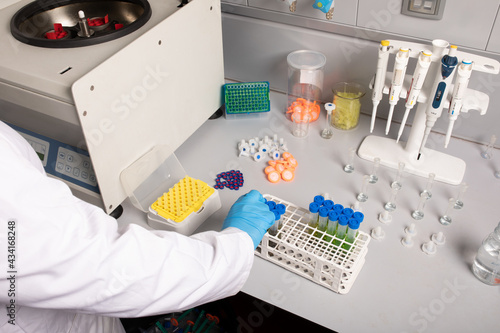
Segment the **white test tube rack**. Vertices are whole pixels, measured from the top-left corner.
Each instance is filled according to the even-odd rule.
[[[442,57],[448,53],[449,42],[442,40],[433,40],[432,46],[424,44],[393,40],[389,40],[390,44],[390,54],[396,54],[401,47],[410,48],[410,58],[418,58],[420,51],[432,49],[431,65],[418,98],[416,107],[415,114],[407,142],[398,141],[394,139],[372,135],[367,136],[361,144],[358,150],[358,157],[371,161],[379,157],[382,165],[397,169],[399,162],[405,162],[405,171],[423,177],[428,177],[429,173],[435,173],[435,180],[454,185],[461,184],[465,173],[466,163],[461,159],[429,148],[423,147],[419,158],[420,145],[423,139],[425,130],[427,102],[429,98],[437,71],[441,69],[440,62]],[[469,59],[473,61],[472,70],[497,75],[500,71],[500,63],[496,60],[460,51],[456,51],[459,65],[463,59]],[[467,89],[464,96],[461,112],[467,112],[471,110],[478,110],[481,116],[486,113],[489,102],[489,96],[479,91]],[[412,73],[405,75],[405,80],[400,95],[400,103],[404,103],[412,77]],[[383,93],[388,95],[389,91],[392,73],[388,72],[386,76]],[[452,84],[444,102],[444,109],[448,109],[453,89]],[[448,113],[443,110],[442,116]]]

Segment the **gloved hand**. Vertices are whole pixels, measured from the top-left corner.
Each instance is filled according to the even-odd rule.
[[[223,230],[229,227],[235,227],[249,234],[254,243],[254,249],[258,246],[267,230],[275,223],[275,214],[269,210],[264,198],[257,190],[252,190],[239,198],[230,209],[227,216],[224,221],[222,229]]]

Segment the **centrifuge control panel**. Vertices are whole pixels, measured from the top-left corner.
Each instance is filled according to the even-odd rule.
[[[93,169],[90,157],[86,151],[77,148],[60,142],[44,136],[13,125],[8,124],[13,128],[29,142],[39,157],[47,173],[99,194],[99,190],[95,173]]]

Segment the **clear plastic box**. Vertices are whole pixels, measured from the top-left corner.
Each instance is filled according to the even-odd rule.
[[[196,204],[196,208],[187,216],[181,221],[177,222],[172,219],[161,216],[156,210],[151,208],[152,204],[187,176],[185,171],[180,163],[174,154],[169,155],[170,149],[166,146],[159,146],[151,150],[123,171],[120,176],[122,184],[133,205],[147,214],[149,225],[156,229],[175,231],[185,235],[190,235],[212,214],[221,207],[220,199],[217,191],[213,189],[213,193],[200,204]]]

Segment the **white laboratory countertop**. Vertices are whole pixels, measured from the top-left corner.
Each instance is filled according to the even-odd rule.
[[[500,326],[500,288],[486,285],[477,280],[472,273],[471,266],[475,253],[483,240],[500,221],[500,180],[494,177],[495,167],[500,168],[500,156],[495,155],[490,161],[479,156],[484,146],[453,138],[446,150],[439,144],[433,148],[466,160],[467,168],[464,180],[470,185],[463,198],[464,208],[453,212],[453,223],[446,227],[437,221],[447,208],[449,198],[457,195],[459,187],[435,181],[432,191],[432,197],[425,206],[425,218],[419,221],[413,220],[410,213],[418,207],[419,193],[426,187],[427,179],[407,174],[402,177],[403,187],[398,195],[396,211],[392,213],[393,221],[386,225],[377,220],[390,196],[390,185],[398,171],[381,166],[378,173],[379,182],[368,187],[369,200],[360,207],[366,218],[359,229],[369,233],[375,226],[381,226],[386,234],[384,240],[370,240],[365,263],[351,290],[345,295],[338,294],[256,256],[250,276],[242,291],[253,296],[338,332],[450,332],[497,331]],[[354,161],[355,172],[349,175],[343,171],[349,147],[358,147],[369,132],[369,116],[361,115],[359,127],[351,131],[334,130],[334,137],[329,140],[322,139],[319,133],[325,124],[324,115],[316,122],[312,124],[307,138],[296,138],[291,135],[290,122],[285,117],[286,94],[271,93],[271,111],[266,117],[229,120],[222,118],[208,121],[177,150],[176,155],[189,175],[214,186],[216,174],[236,168],[244,174],[245,185],[237,191],[227,189],[219,190],[222,208],[210,217],[197,231],[220,230],[224,218],[233,202],[241,195],[253,189],[270,194],[301,207],[307,207],[316,194],[329,193],[336,203],[351,205],[360,189],[363,175],[370,173],[373,163],[356,157]],[[238,157],[237,143],[242,139],[271,136],[275,133],[286,141],[288,149],[299,162],[293,182],[273,184],[267,181],[263,172],[266,162],[255,162],[247,157]],[[430,240],[431,234],[443,231],[447,243],[437,248],[436,255],[430,256],[421,252],[421,245]],[[120,223],[136,223],[145,225],[146,217],[126,201],[124,215],[119,219]],[[404,248],[401,243],[405,227],[415,222],[417,231],[412,248]],[[384,136],[385,120],[377,119],[374,135]],[[444,142],[443,136],[432,133],[428,142]],[[393,124],[389,137],[396,137],[400,124]],[[407,127],[402,137],[403,142],[411,129]]]

